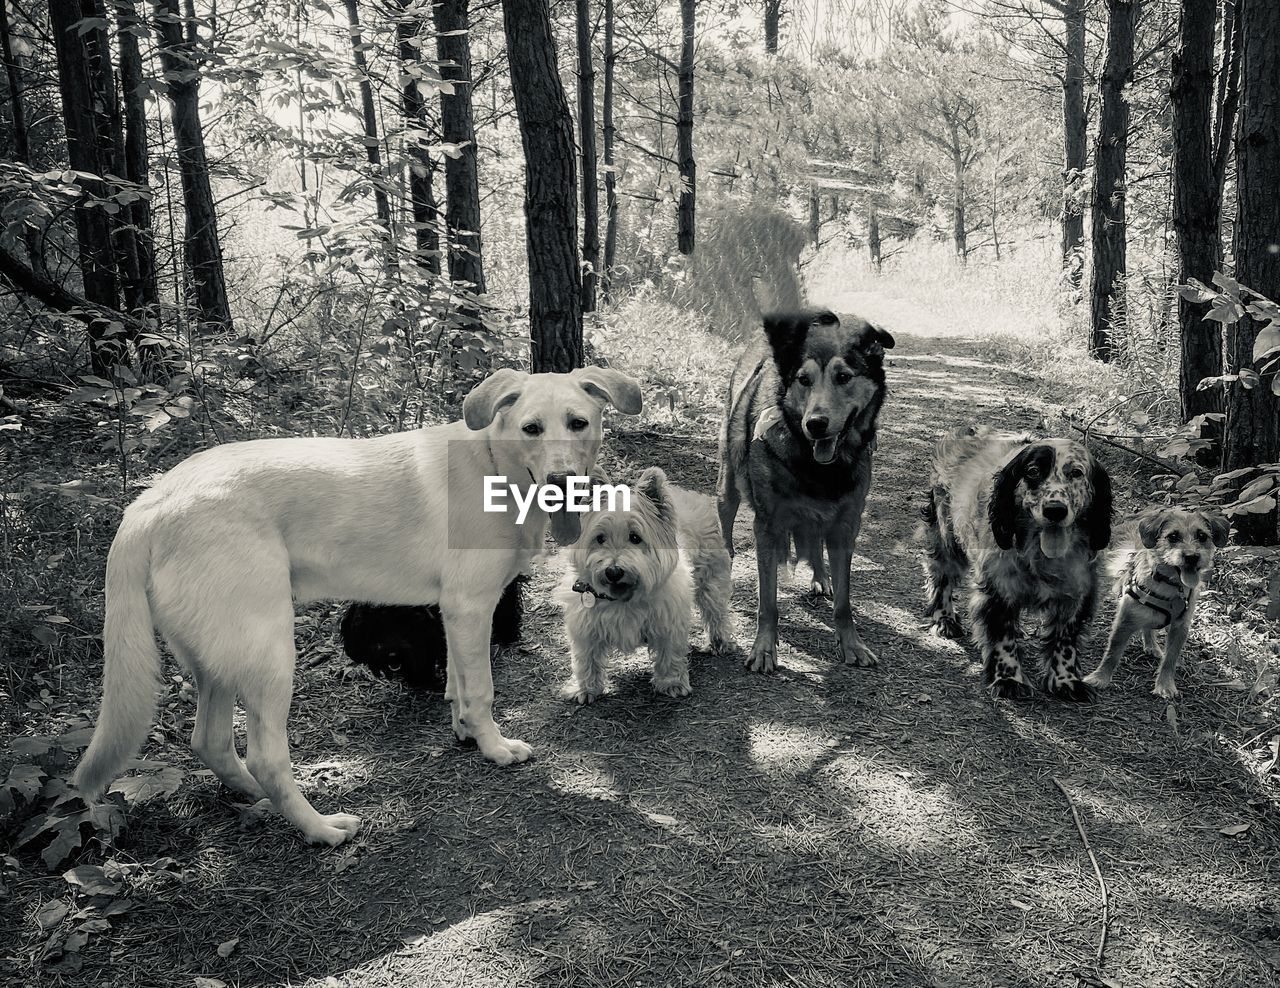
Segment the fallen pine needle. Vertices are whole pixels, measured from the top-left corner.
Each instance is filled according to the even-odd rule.
[[[1110,915],[1108,890],[1097,859],[1092,848],[1080,814],[1070,794],[1058,778],[1053,777],[1052,781],[1062,793],[1071,811],[1075,825],[1093,868],[1101,894],[1102,910],[1100,937],[1096,953],[1096,961],[1098,969],[1102,969],[1108,936]]]

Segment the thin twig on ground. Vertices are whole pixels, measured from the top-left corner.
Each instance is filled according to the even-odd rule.
[[[1080,814],[1069,792],[1057,777],[1051,777],[1054,784],[1062,793],[1071,811],[1075,825],[1093,868],[1100,889],[1102,908],[1100,937],[1096,953],[1096,965],[1099,970],[1103,967],[1105,951],[1108,939],[1110,915],[1108,889],[1090,842]]]

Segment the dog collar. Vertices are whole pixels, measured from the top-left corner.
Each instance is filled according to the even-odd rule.
[[[587,581],[579,579],[572,586],[572,591],[581,595],[583,605],[588,608],[593,607],[596,600],[615,601],[618,599],[599,592]]]
[[[1188,607],[1189,591],[1182,583],[1176,571],[1171,567],[1161,565],[1156,568],[1147,584],[1139,584],[1131,574],[1125,593],[1139,603],[1163,616],[1163,620],[1156,630],[1165,628],[1184,615]]]

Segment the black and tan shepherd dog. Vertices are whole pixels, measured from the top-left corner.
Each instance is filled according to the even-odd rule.
[[[778,567],[791,555],[791,546],[814,570],[814,592],[833,592],[838,651],[844,662],[861,666],[875,665],[876,657],[859,638],[850,603],[851,560],[869,488],[878,415],[886,394],[883,353],[894,346],[893,336],[857,317],[839,318],[830,311],[820,309],[766,315],[763,334],[746,349],[731,377],[720,440],[719,513],[723,537],[731,555],[733,526],[741,500],[745,498],[753,512],[758,569],[757,631],[746,665],[755,672],[771,672],[776,667]],[[831,584],[827,582],[823,548],[830,562]]]

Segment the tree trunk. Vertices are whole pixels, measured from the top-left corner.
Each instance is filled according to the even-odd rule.
[[[102,134],[94,107],[101,106],[100,81],[92,78],[92,68],[101,64],[91,57],[94,31],[80,33],[75,25],[86,16],[93,16],[91,3],[87,12],[81,0],[49,0],[49,17],[56,48],[62,108],[70,168],[97,177],[110,172],[110,151],[99,144]],[[83,194],[75,206],[79,262],[85,299],[109,310],[119,310],[119,292],[112,241],[110,217],[104,208],[88,206],[89,198],[104,200],[111,194],[103,180],[78,178]],[[108,323],[98,319],[89,324],[90,354],[94,373],[108,377],[113,367],[127,359],[119,337],[112,340]]]
[[[1083,264],[1084,220],[1080,191],[1087,165],[1087,138],[1088,122],[1084,97],[1086,53],[1086,0],[1070,0],[1070,6],[1064,9],[1066,60],[1063,77],[1063,111],[1064,145],[1062,229],[1062,248],[1063,266],[1073,287],[1078,287],[1082,281]]]
[[[874,271],[880,274],[882,267],[882,244],[877,209],[871,208],[868,220],[868,247],[870,260]]]
[[[1219,233],[1220,200],[1215,171],[1212,119],[1214,99],[1213,59],[1217,0],[1184,0],[1178,47],[1173,54],[1171,87],[1173,164],[1172,216],[1179,262],[1178,283],[1185,284],[1191,277],[1208,284],[1221,264]],[[1183,422],[1203,413],[1221,412],[1220,389],[1196,390],[1201,379],[1222,374],[1220,323],[1203,319],[1203,305],[1180,297],[1178,304],[1181,355],[1179,385]]]
[[[511,79],[525,160],[525,206],[530,295],[532,369],[536,372],[566,372],[584,364],[581,303],[581,276],[577,240],[577,199],[573,121],[558,71],[548,0],[503,0],[503,16]]]
[[[457,156],[445,156],[446,220],[448,235],[448,265],[450,280],[477,294],[484,294],[486,289],[482,258],[480,198],[477,151],[472,96],[472,72],[469,33],[469,0],[441,0],[433,9],[442,78],[453,85],[453,93],[441,93],[441,126],[443,142],[457,147]]]
[[[21,66],[13,46],[7,7],[9,0],[0,0],[0,56],[5,64],[8,88],[8,100],[12,129],[12,147],[14,159],[28,167],[32,166],[26,110],[25,88]],[[32,270],[41,276],[46,272],[41,232],[24,222],[23,236]]]
[[[1236,0],[1224,4],[1222,25],[1223,55],[1218,81],[1218,94],[1216,100],[1214,167],[1220,208],[1222,204],[1228,163],[1235,136],[1235,125],[1240,96],[1239,87],[1241,56],[1241,20]]]
[[[681,182],[677,218],[677,238],[679,251],[686,256],[692,254],[695,247],[696,164],[693,147],[694,89],[695,0],[681,0],[682,43],[678,77],[679,81],[677,125],[677,161]]]
[[[615,21],[614,0],[605,0],[603,125],[606,209],[606,228],[603,265],[604,290],[606,299],[612,300],[612,273],[616,257],[618,230],[618,201],[615,168],[614,80],[616,63],[616,55],[614,35]]]
[[[232,328],[216,215],[199,109],[199,68],[201,59],[197,55],[194,23],[180,12],[178,0],[152,0],[158,34],[158,48],[170,104],[173,133],[182,183],[186,222],[185,249],[190,278],[194,287],[202,334],[211,335],[230,333]]]
[[[428,135],[425,130],[426,104],[421,92],[416,74],[421,64],[419,49],[411,42],[419,35],[420,23],[411,13],[413,0],[399,0],[400,14],[396,24],[397,43],[402,75],[402,108],[405,130],[404,139],[409,160],[409,197],[415,237],[415,263],[431,275],[440,276],[441,270],[437,201],[434,190],[435,163],[427,149]]]
[[[1095,175],[1092,200],[1091,239],[1093,262],[1090,297],[1091,305],[1090,354],[1108,363],[1115,353],[1111,329],[1124,310],[1124,277],[1127,271],[1126,250],[1126,202],[1125,173],[1131,110],[1124,90],[1132,83],[1135,33],[1142,0],[1106,0],[1108,15],[1107,47],[1100,88],[1101,103],[1099,129],[1095,152]]]
[[[809,231],[810,239],[815,246],[820,243],[821,221],[821,202],[819,193],[816,188],[811,187],[809,193]]]
[[[770,55],[776,55],[778,51],[779,39],[779,31],[783,0],[763,0],[763,9],[765,52]]]
[[[159,300],[150,197],[148,135],[146,102],[147,88],[143,75],[138,38],[147,31],[131,0],[115,0],[119,52],[121,96],[124,108],[124,177],[146,191],[123,210],[126,220],[134,229],[134,249],[137,266],[137,296],[140,307],[154,309]]]
[[[951,147],[953,170],[953,234],[954,250],[957,258],[962,264],[967,264],[967,232],[965,166],[958,128],[952,123],[951,128]]]
[[[584,313],[595,311],[600,258],[599,229],[598,176],[595,129],[594,69],[592,51],[589,0],[576,0],[576,17],[578,72],[578,116],[582,169],[583,237],[582,309]]]
[[[386,179],[383,173],[377,122],[377,114],[363,41],[357,0],[344,0],[348,22],[354,63],[359,74],[359,87],[361,96],[364,143],[367,159],[371,169],[376,214],[385,231],[387,258],[388,264],[395,264],[394,239],[391,232],[391,217],[389,197],[386,190]]]
[[[1280,214],[1280,107],[1276,106],[1280,85],[1280,60],[1275,43],[1280,36],[1280,5],[1271,0],[1241,0],[1237,16],[1242,18],[1241,106],[1237,146],[1237,220],[1234,247],[1237,281],[1273,300],[1280,299],[1280,252],[1275,249]],[[1228,385],[1225,398],[1226,424],[1224,467],[1228,471],[1280,461],[1280,389],[1271,375],[1247,389],[1238,381]],[[1253,343],[1266,322],[1246,316],[1227,328],[1227,363],[1233,370],[1253,367]],[[1264,514],[1236,515],[1237,539],[1248,544],[1269,545],[1280,541],[1279,510]]]

